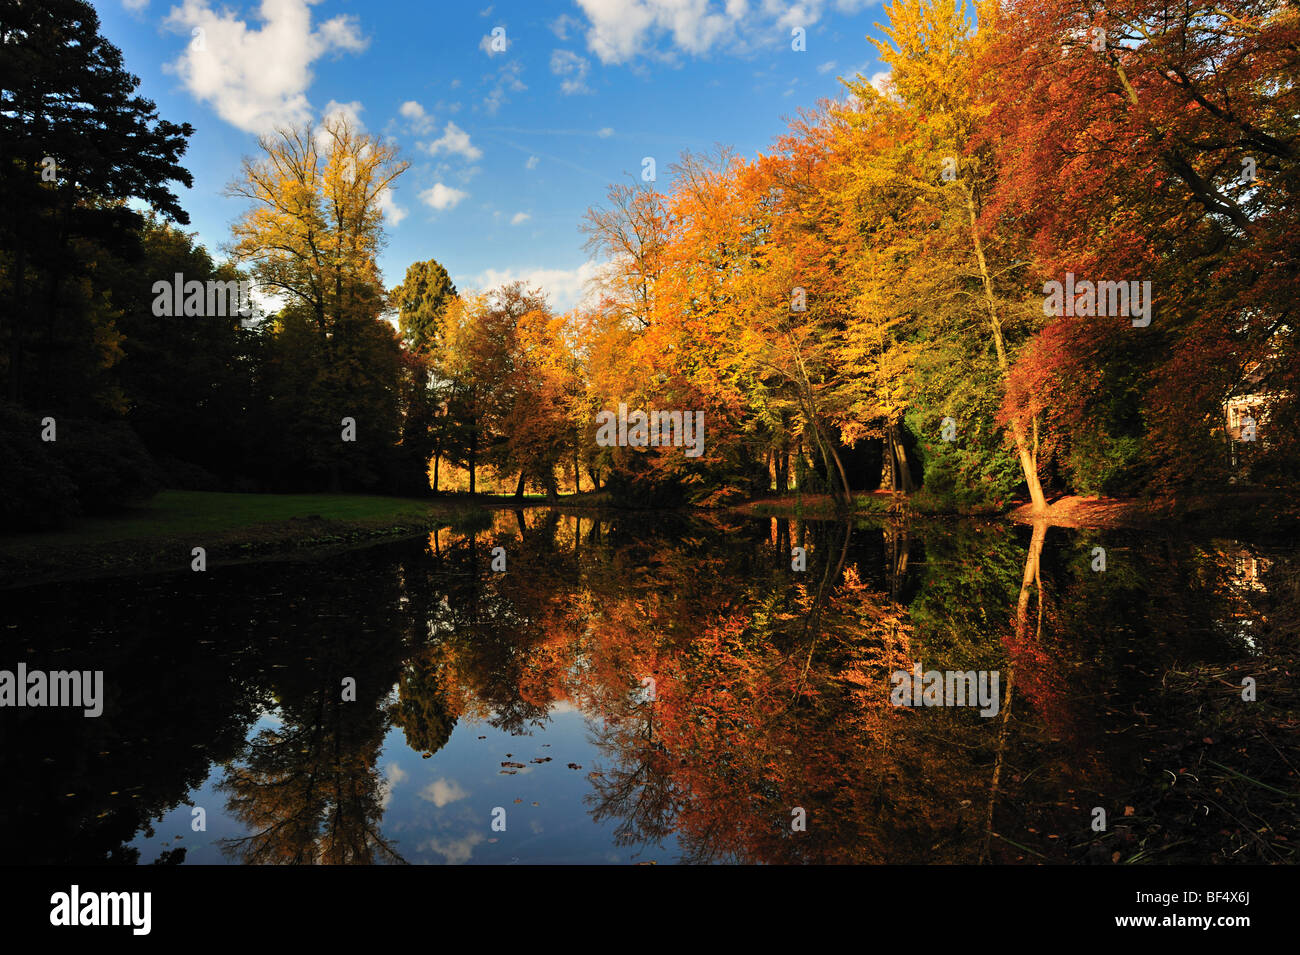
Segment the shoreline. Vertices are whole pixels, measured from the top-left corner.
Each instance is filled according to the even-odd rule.
[[[192,547],[203,546],[209,567],[266,561],[316,559],[359,547],[422,535],[442,528],[481,529],[493,511],[552,507],[566,511],[605,511],[611,508],[604,494],[568,495],[549,505],[544,497],[463,496],[425,499],[356,495],[243,495],[218,492],[163,491],[151,501],[114,516],[82,519],[70,528],[0,537],[0,591],[31,585],[109,576],[180,571],[190,567]],[[1027,525],[1045,519],[1050,526],[1102,530],[1165,530],[1247,538],[1294,536],[1300,526],[1300,500],[1277,491],[1235,490],[1231,493],[1147,500],[1068,495],[1050,501],[1047,513],[1036,518],[1026,502],[1006,509],[942,513],[903,508],[890,493],[877,491],[855,496],[853,518],[953,519],[995,520]],[[719,510],[747,519],[836,519],[840,516],[829,495],[766,497]]]

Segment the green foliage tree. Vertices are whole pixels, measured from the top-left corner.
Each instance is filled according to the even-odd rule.
[[[65,387],[88,369],[109,367],[117,361],[113,316],[95,290],[85,284],[104,244],[133,247],[141,216],[125,206],[126,199],[139,198],[167,217],[183,224],[189,221],[169,183],[193,184],[191,174],[178,164],[193,128],[158,119],[154,102],[134,94],[140,80],[124,70],[120,51],[99,34],[99,18],[91,4],[74,0],[31,3],[8,0],[0,4],[0,256],[0,362],[10,400],[102,411],[115,405],[110,389]]]

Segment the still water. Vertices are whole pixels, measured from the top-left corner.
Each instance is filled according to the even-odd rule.
[[[1295,660],[1300,609],[1300,550],[1293,544],[947,521],[913,523],[714,519],[671,513],[606,516],[501,511],[478,533],[450,531],[321,558],[0,590],[0,668],[104,671],[104,714],[29,708],[0,711],[0,843],[5,863],[794,863],[1291,862],[1300,836]],[[921,671],[970,672],[997,679],[995,706],[896,706],[890,695],[919,664]],[[791,569],[793,547],[806,549],[806,569]],[[495,547],[505,548],[505,572],[492,570]]]

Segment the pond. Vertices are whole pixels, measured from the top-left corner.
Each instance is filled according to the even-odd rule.
[[[671,513],[495,511],[491,528],[412,539],[311,559],[36,585],[0,591],[0,669],[103,671],[102,715],[49,706],[0,709],[0,824],[7,863],[796,863],[1285,862],[1297,844],[1297,692],[1292,688],[1300,607],[1300,554],[1294,542],[1203,541],[1137,531],[1084,531],[996,522],[751,519]]]

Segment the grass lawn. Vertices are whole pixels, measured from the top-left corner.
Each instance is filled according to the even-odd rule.
[[[371,495],[327,494],[247,494],[167,490],[147,502],[112,516],[85,518],[64,529],[0,536],[0,579],[5,582],[82,575],[120,567],[167,568],[187,565],[191,547],[204,546],[210,561],[238,559],[318,545],[340,545],[379,537],[413,534],[445,524],[482,523],[487,513],[480,503],[469,501],[429,501]]]
[[[449,508],[429,502],[400,498],[366,495],[322,494],[272,495],[164,490],[149,501],[112,516],[83,518],[67,529],[11,535],[0,539],[0,551],[32,544],[93,543],[170,536],[215,534],[253,525],[310,517],[351,522],[375,522],[416,519],[446,512]]]

